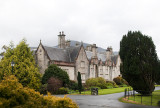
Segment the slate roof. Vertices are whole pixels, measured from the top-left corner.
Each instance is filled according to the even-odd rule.
[[[106,54],[104,53],[100,53],[98,52],[97,54],[98,60],[102,60],[102,62],[105,62],[106,60]],[[111,61],[115,64],[116,64],[118,56],[119,55],[112,55],[111,57]],[[87,57],[90,61],[91,59],[93,54],[94,53],[90,51],[86,51]]]
[[[74,62],[76,57],[77,57],[80,47],[74,47],[72,46],[68,48],[64,49],[62,49],[54,47],[50,47],[44,46],[44,48],[48,55],[51,60],[59,61],[70,62]]]
[[[69,52],[69,57],[70,55],[71,62],[74,62],[78,55],[80,48],[80,46],[74,46],[76,47],[70,46],[71,47],[66,50]]]
[[[44,48],[48,55],[51,60],[59,61],[68,62],[75,62],[75,60],[77,57],[81,46],[80,45],[78,46],[71,46],[65,49],[61,49],[57,47],[52,47],[44,46]],[[106,56],[105,52],[100,53],[100,52],[97,53],[98,59],[98,60],[102,60],[102,62],[105,62],[106,60]],[[118,56],[119,55],[112,55],[111,57],[112,63],[116,64]],[[90,60],[91,60],[93,53],[92,51],[86,51],[87,58]],[[34,51],[36,51],[34,50],[36,49],[31,47],[31,50]]]
[[[45,50],[46,50],[48,55],[51,60],[61,61],[70,62],[69,59],[69,57],[66,50],[61,49],[57,48],[50,47],[44,46]]]
[[[111,56],[111,58],[112,62],[116,65],[118,57],[118,55],[115,55]]]
[[[99,60],[106,61],[106,55],[101,53],[97,53],[98,59]],[[87,57],[90,61],[91,59],[93,54],[94,53],[90,51],[86,51]]]

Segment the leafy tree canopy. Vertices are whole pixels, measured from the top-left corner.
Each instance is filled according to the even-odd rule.
[[[4,56],[0,63],[1,70],[0,71],[0,77],[2,80],[4,76],[7,76],[12,74],[16,76],[18,79],[20,83],[22,83],[23,86],[27,86],[31,88],[37,89],[38,90],[40,86],[41,83],[40,82],[41,76],[35,63],[35,59],[34,58],[33,53],[28,46],[25,39],[23,39],[14,49],[14,47],[13,43],[11,43],[4,54]],[[13,60],[15,64],[12,71],[11,63]]]
[[[142,34],[140,31],[134,31],[136,32],[129,31],[127,35],[124,35],[120,43],[120,52],[119,52],[121,60],[122,60],[121,69],[121,73],[124,79],[126,79],[129,84],[130,85],[132,86],[134,90],[139,90],[139,93],[144,94],[150,94],[154,90],[155,76],[157,70],[156,70],[158,63],[157,52],[156,54],[155,46],[152,40],[152,38]]]
[[[44,74],[42,78],[42,83],[45,84],[46,84],[49,78],[51,77],[55,77],[63,81],[63,86],[66,86],[64,85],[69,84],[69,77],[66,71],[63,70],[56,65],[54,64],[51,65],[46,69]]]

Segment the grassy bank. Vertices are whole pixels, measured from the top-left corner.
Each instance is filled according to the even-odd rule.
[[[98,90],[98,94],[101,95],[111,94],[116,93],[124,92],[125,88],[130,88],[128,87],[122,87],[118,88],[106,89],[102,89]],[[89,91],[91,90],[87,91],[84,92],[84,91],[80,94],[85,95],[91,95],[91,91]],[[77,92],[71,93],[71,95],[79,95],[79,94],[78,90]]]
[[[124,98],[123,97],[119,99],[119,101],[127,103],[140,104],[141,104],[141,96],[138,96],[138,93],[135,97],[135,98],[132,96],[129,97],[129,100]],[[157,102],[158,103],[159,100],[160,102],[160,97],[159,99],[160,95],[160,90],[156,90],[158,91],[154,91],[152,94],[152,106],[158,106]],[[142,99],[142,105],[151,105],[151,96],[143,96]]]

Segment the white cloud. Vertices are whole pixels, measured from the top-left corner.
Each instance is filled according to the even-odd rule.
[[[50,46],[53,46],[57,44],[57,36],[59,32],[63,30],[66,34],[66,38],[68,39],[81,41],[89,43],[95,43],[99,46],[105,48],[108,46],[112,46],[114,50],[119,50],[119,43],[122,38],[122,36],[128,32],[128,30],[139,30],[143,33],[147,35],[151,36],[156,46],[158,54],[160,58],[160,43],[159,45],[160,37],[159,38],[160,30],[159,32],[160,24],[160,12],[159,14],[160,6],[159,8],[160,0],[100,0],[1,0],[0,3],[0,47],[5,44],[9,44],[12,39],[16,44],[24,37],[27,39],[30,46],[38,46],[39,40],[42,39],[42,42]]]

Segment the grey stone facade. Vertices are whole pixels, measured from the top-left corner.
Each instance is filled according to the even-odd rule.
[[[61,33],[60,31],[60,34],[58,36],[58,47],[53,47],[43,46],[42,42],[40,40],[40,43],[38,47],[35,52],[35,55],[37,63],[38,64],[40,69],[40,73],[44,74],[45,69],[51,64],[56,64],[61,68],[63,69],[68,73],[71,80],[76,80],[77,78],[77,73],[79,72],[81,73],[82,83],[85,83],[86,79],[90,78],[101,77],[105,78],[107,80],[112,80],[119,75],[120,75],[120,65],[121,61],[119,55],[114,55],[111,47],[108,47],[106,51],[107,52],[99,52],[98,53],[96,44],[86,46],[85,48],[83,45],[83,43],[72,46],[70,45],[70,41],[66,41],[65,38],[65,36],[63,32]]]

